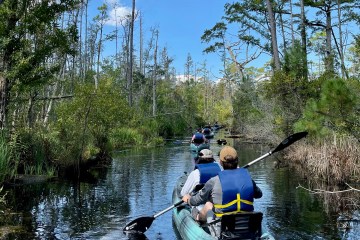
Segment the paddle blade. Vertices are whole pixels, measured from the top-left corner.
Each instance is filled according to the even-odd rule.
[[[144,233],[151,225],[155,218],[153,217],[141,217],[134,220],[129,223],[124,227],[123,232],[140,232]]]
[[[292,135],[283,140],[272,152],[273,153],[280,151],[289,146],[295,142],[307,136],[308,132],[304,131],[306,132],[299,132]]]

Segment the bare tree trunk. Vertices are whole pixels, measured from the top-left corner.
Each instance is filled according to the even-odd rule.
[[[332,37],[332,33],[331,16],[331,11],[330,6],[327,6],[326,13],[326,52],[325,67],[327,72],[334,72],[334,57],[332,51],[332,40],[331,42]]]
[[[35,99],[35,98],[37,95],[36,91],[34,94],[30,93],[30,97],[28,103],[27,121],[27,124],[30,129],[33,127],[34,118],[33,113],[34,115],[33,110]]]
[[[6,117],[7,99],[7,81],[5,77],[3,76],[1,72],[0,73],[0,129],[2,129],[6,128]]]
[[[291,20],[290,24],[291,32],[292,45],[293,47],[295,43],[294,30],[294,20],[293,9],[292,0],[288,1],[290,2],[290,22]]]
[[[152,107],[152,112],[153,116],[156,116],[157,105],[156,104],[156,88],[157,70],[157,58],[158,40],[158,34],[159,36],[158,30],[155,30],[155,41],[154,58],[154,64],[153,75],[152,92],[152,98],[153,102]]]
[[[189,52],[187,56],[187,60],[185,64],[185,75],[188,82],[190,80],[191,70],[193,65],[193,61],[191,56]]]
[[[305,59],[304,58],[304,63],[306,67],[306,71],[304,74],[305,79],[309,78],[308,77],[308,68],[307,63],[308,65],[307,58],[307,46],[306,29],[306,18],[305,13],[304,0],[300,0],[301,14],[301,26],[300,24],[301,32],[300,30],[301,34],[302,49]]]
[[[338,8],[338,13],[339,31],[339,55],[341,62],[341,69],[342,77],[345,78],[345,77],[348,78],[347,69],[346,71],[345,64],[344,55],[343,38],[342,30],[341,15],[341,1],[339,0],[337,0]],[[334,39],[336,39],[335,36]]]
[[[98,46],[97,53],[97,66],[95,82],[95,87],[97,90],[99,80],[100,70],[100,61],[102,45],[103,33],[103,23],[101,19],[100,22],[100,29]]]
[[[277,43],[276,24],[274,15],[273,8],[271,0],[266,0],[267,7],[269,20],[271,36],[272,37],[271,41],[272,43],[273,61],[274,59],[275,70],[280,70],[280,61],[278,47]]]
[[[3,50],[2,48],[2,55],[1,53],[2,59],[2,65],[0,69],[0,129],[4,129],[7,127],[6,122],[7,121],[8,101],[10,97],[9,85],[9,80],[3,73],[11,68],[10,64],[11,60],[11,57],[14,52],[14,48],[10,46],[9,42]],[[17,1],[9,1],[9,10],[14,12],[4,25],[6,26],[4,30],[5,36],[11,36],[11,32],[15,29],[18,21],[19,21],[19,17],[15,13],[20,3]],[[17,41],[13,35],[10,40],[15,45]]]
[[[16,101],[14,104],[12,116],[11,127],[11,132],[14,132],[16,128],[16,122],[17,116],[19,112],[19,105]],[[18,96],[18,92],[16,90],[15,94],[15,98],[19,97]]]
[[[84,70],[83,75],[83,80],[85,80],[86,74],[86,73],[88,70],[88,37],[88,0],[86,0],[85,3],[85,35],[84,52],[85,50],[84,57],[84,67],[83,65]]]
[[[133,52],[134,48],[133,37],[134,30],[135,14],[135,5],[136,1],[134,0],[132,0],[132,12],[130,24],[130,48],[129,55],[130,59],[129,64],[129,72],[127,81],[128,85],[129,95],[129,105],[132,106],[133,104],[133,94],[132,90],[133,80]]]
[[[148,42],[148,46],[146,50],[144,52],[143,70],[143,72],[146,77],[146,70],[147,62],[149,61],[150,57],[150,53],[152,49],[154,46],[154,40],[155,36],[154,35],[155,29],[151,29],[151,33],[152,32],[150,40]]]
[[[78,22],[79,33],[78,42],[78,49],[79,53],[77,57],[78,57],[78,69],[79,75],[82,79],[83,75],[83,64],[82,47],[82,37],[83,25],[83,21],[84,5],[82,1],[80,11],[80,18]]]
[[[140,72],[142,72],[144,76],[145,74],[145,70],[143,70],[143,24],[142,20],[143,21],[142,15],[140,12],[140,51],[139,55],[140,61]]]
[[[279,13],[279,19],[281,31],[282,38],[283,44],[284,49],[287,49],[286,35],[284,27],[284,23],[282,13]]]

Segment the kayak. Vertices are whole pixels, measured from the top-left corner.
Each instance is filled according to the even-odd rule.
[[[191,207],[187,203],[173,209],[173,216],[172,214],[173,221],[180,235],[183,240],[191,240],[195,239],[208,240],[212,240],[227,239],[225,238],[218,238],[211,235],[208,225],[205,224],[201,226],[198,222],[194,220],[191,214]],[[172,197],[173,205],[181,201],[180,195],[181,189],[184,184],[186,180],[188,175],[186,174],[178,179],[174,188]],[[256,239],[267,240],[274,240],[273,236],[263,230],[262,231],[261,237]],[[242,238],[235,238],[238,239],[244,239]],[[235,239],[234,237],[230,239]]]
[[[207,143],[195,144],[197,143],[191,143],[190,145],[190,149],[192,153],[194,153],[198,154],[201,150],[206,149],[210,149],[210,145]]]
[[[205,138],[208,139],[214,138],[214,132],[212,131],[208,133],[204,133]]]

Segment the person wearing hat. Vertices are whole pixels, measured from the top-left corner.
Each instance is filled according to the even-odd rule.
[[[202,189],[194,195],[187,194],[183,196],[182,200],[191,206],[197,206],[202,204],[206,204],[200,211],[196,208],[192,208],[192,215],[196,221],[206,222],[208,214],[212,216],[213,212],[217,218],[222,216],[222,215],[254,210],[253,204],[254,198],[262,198],[262,191],[258,188],[256,184],[252,179],[247,169],[243,168],[238,168],[238,156],[236,150],[230,146],[226,146],[220,150],[220,164],[224,170],[220,172],[217,176],[213,177],[207,181]]]
[[[189,175],[181,191],[181,196],[192,193],[194,190],[198,190],[199,189],[212,177],[217,175],[221,170],[220,166],[219,164],[215,162],[212,151],[208,149],[204,149],[199,152],[199,156],[196,160],[196,164],[194,169]]]

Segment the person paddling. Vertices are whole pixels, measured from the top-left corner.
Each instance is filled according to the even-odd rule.
[[[214,160],[212,151],[208,149],[204,149],[199,152],[199,157],[196,158],[195,167],[195,169],[189,174],[185,183],[181,191],[181,196],[192,193],[193,191],[197,191],[198,190],[212,177],[216,176],[221,170],[221,168],[219,164]]]
[[[200,144],[205,143],[203,142],[207,142],[207,140],[201,130],[201,128],[197,129],[197,132],[192,136],[191,143]]]
[[[213,217],[214,213],[216,217],[220,217],[224,214],[228,214],[237,213],[242,211],[246,211],[250,212],[254,210],[253,204],[254,198],[262,198],[262,192],[260,189],[252,179],[247,169],[245,168],[238,168],[238,156],[236,150],[230,146],[226,146],[220,150],[220,163],[224,170],[222,171],[216,176],[207,181],[202,189],[194,195],[187,194],[183,196],[182,200],[191,206],[197,206],[202,204],[206,204],[200,211],[196,208],[192,208],[192,215],[196,221],[205,222],[207,221],[207,216]]]

